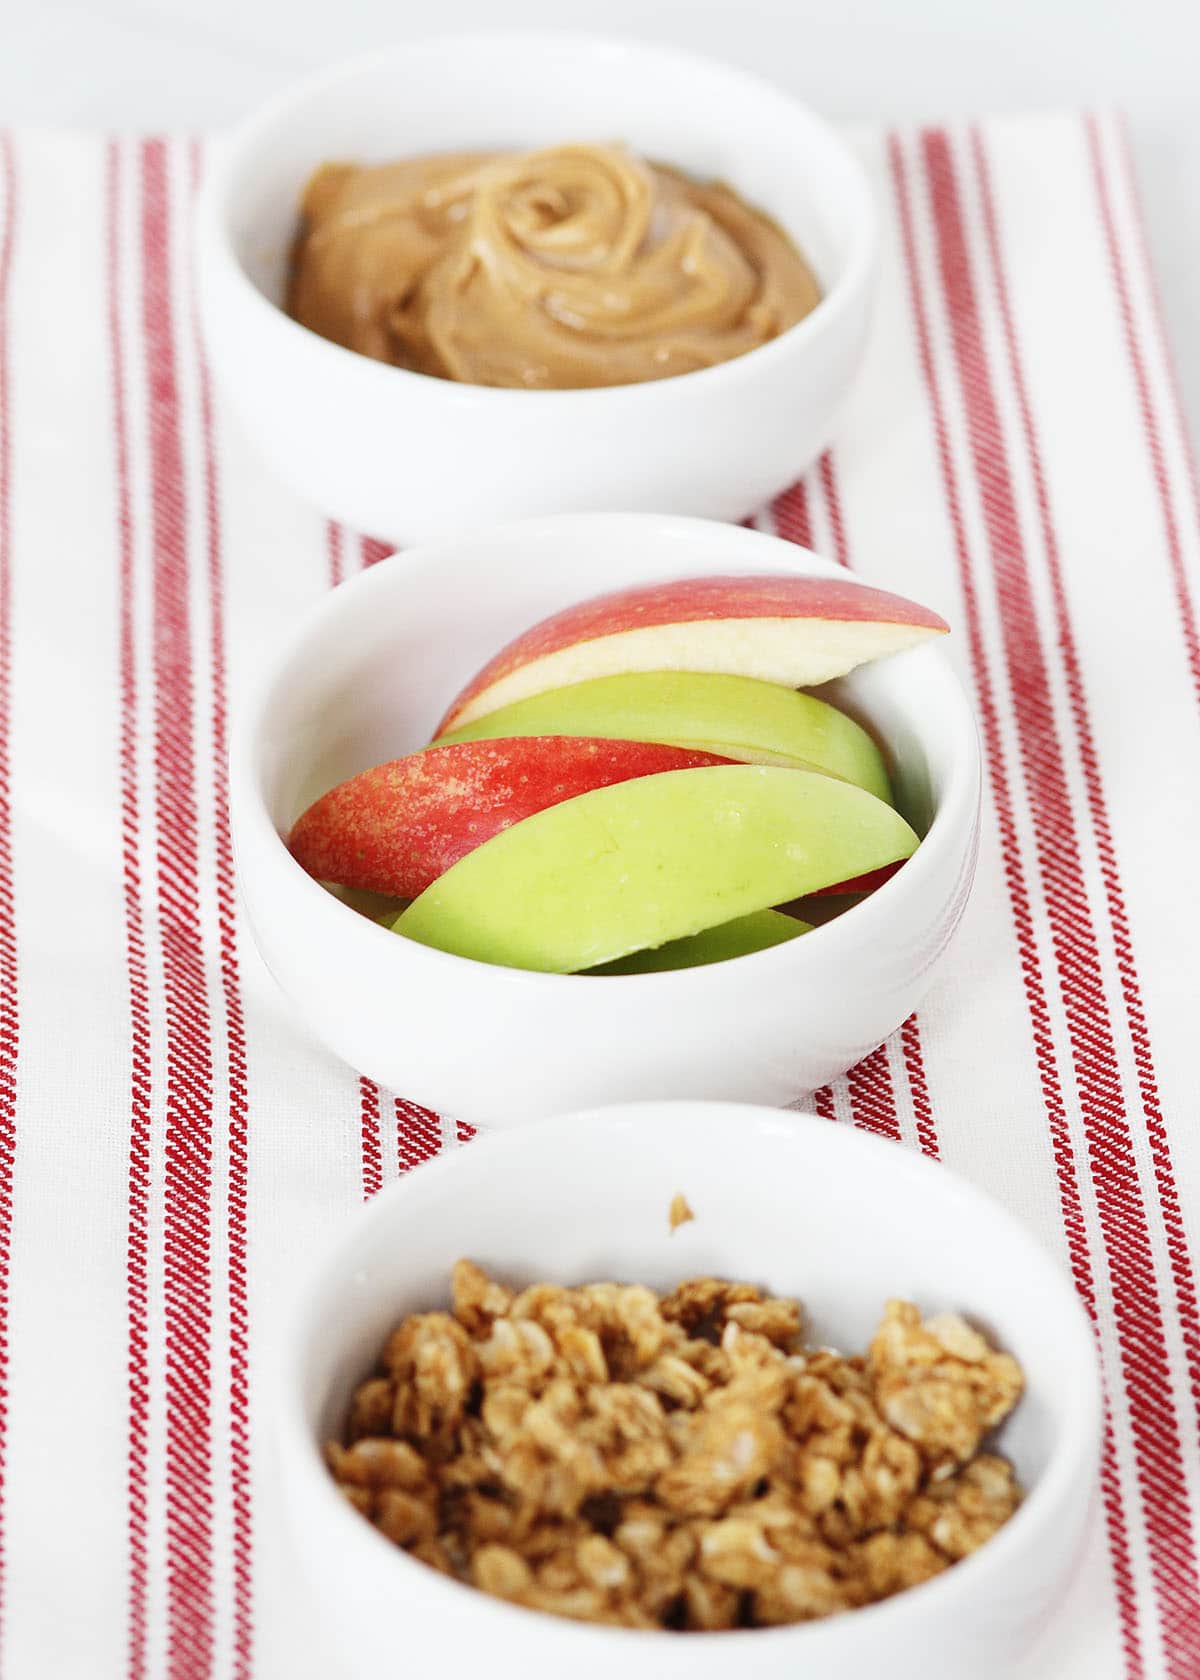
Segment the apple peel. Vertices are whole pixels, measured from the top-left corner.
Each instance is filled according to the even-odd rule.
[[[924,606],[848,578],[770,574],[674,580],[618,591],[580,603],[541,621],[511,641],[467,684],[449,708],[436,733],[440,736],[486,713],[541,692],[593,678],[635,671],[678,670],[734,674],[802,689],[842,676],[863,662],[905,649],[949,629],[944,620]]]
[[[440,743],[496,737],[543,736],[559,734],[655,741],[712,752],[735,761],[817,770],[849,780],[893,804],[889,779],[879,747],[863,727],[829,702],[781,685],[736,675],[677,671],[646,671],[595,678],[537,694],[485,714],[439,738]]]
[[[655,743],[561,736],[490,740],[439,746],[379,765],[341,783],[313,803],[294,824],[287,842],[293,857],[314,878],[346,889],[413,900],[465,855],[509,827],[554,804],[632,778],[728,763],[722,756]]]

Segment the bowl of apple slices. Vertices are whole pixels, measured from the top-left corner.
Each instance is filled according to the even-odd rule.
[[[860,582],[806,550],[745,528],[670,517],[597,513],[521,521],[401,554],[337,589],[295,630],[237,724],[231,769],[231,817],[240,884],[253,935],[272,974],[315,1035],[351,1065],[415,1100],[476,1124],[508,1125],[576,1103],[687,1096],[786,1104],[850,1066],[904,1020],[926,988],[967,902],[978,842],[979,750],[970,706],[940,646],[948,627],[932,609]]]

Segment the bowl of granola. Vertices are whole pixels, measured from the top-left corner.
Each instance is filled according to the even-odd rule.
[[[402,1648],[406,1666],[508,1677],[566,1669],[589,1680],[619,1669],[636,1677],[811,1674],[825,1680],[1008,1675],[1035,1650],[1074,1571],[1093,1498],[1102,1412],[1090,1327],[1067,1278],[1031,1234],[997,1204],[943,1168],[873,1137],[808,1117],[730,1104],[633,1104],[541,1121],[471,1143],[383,1191],[341,1234],[304,1292],[283,1343],[276,1435],[295,1566],[320,1614],[330,1653],[349,1675],[383,1673]]]

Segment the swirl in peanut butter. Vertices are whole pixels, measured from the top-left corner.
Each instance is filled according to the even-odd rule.
[[[686,373],[734,358],[774,338],[810,312],[820,295],[812,272],[788,237],[769,217],[722,184],[700,184],[665,166],[645,164],[618,147],[572,145],[521,155],[487,153],[440,155],[375,166],[327,165],[315,172],[302,197],[302,224],[294,254],[287,311],[300,323],[342,346],[403,368],[456,381],[497,387],[559,389],[630,384]]]

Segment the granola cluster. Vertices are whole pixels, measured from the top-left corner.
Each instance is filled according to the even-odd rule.
[[[1021,1496],[1008,1461],[978,1448],[1021,1395],[1021,1368],[954,1314],[923,1319],[913,1305],[891,1300],[865,1357],[803,1348],[800,1305],[747,1284],[697,1277],[661,1297],[646,1287],[599,1283],[572,1289],[541,1283],[515,1293],[465,1259],[454,1267],[452,1311],[411,1315],[387,1339],[378,1373],[356,1390],[344,1442],[328,1444],[328,1466],[344,1494],[384,1535],[433,1568],[515,1603],[562,1616],[645,1629],[708,1630],[795,1623],[877,1601],[937,1574],[984,1543],[1012,1514]]]

